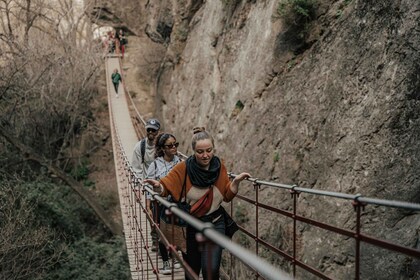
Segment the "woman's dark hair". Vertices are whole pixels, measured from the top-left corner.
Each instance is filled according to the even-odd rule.
[[[174,135],[166,133],[161,133],[157,135],[155,139],[155,158],[164,156],[164,147],[166,140],[168,140],[170,138],[174,138],[176,142],[176,139]]]
[[[192,144],[192,148],[195,152],[195,149],[197,141],[201,140],[210,139],[213,146],[214,148],[214,140],[212,136],[206,131],[205,132],[205,127],[194,127],[193,130]]]

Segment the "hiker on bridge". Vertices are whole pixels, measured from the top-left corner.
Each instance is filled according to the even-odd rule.
[[[111,54],[115,52],[116,44],[116,39],[113,31],[109,31],[111,32],[108,32],[108,41],[109,53],[111,53]]]
[[[147,172],[151,164],[155,159],[155,140],[160,130],[160,123],[156,118],[152,118],[146,121],[146,130],[147,136],[136,143],[133,153],[131,162],[133,169],[137,176],[142,180],[146,179]],[[158,235],[155,228],[151,226],[152,246],[156,245],[158,240]],[[151,213],[150,200],[146,200],[146,207]],[[152,247],[153,252],[157,250],[156,247]]]
[[[119,84],[122,80],[120,73],[119,74],[118,69],[114,69],[114,70],[111,76],[111,79],[114,86],[116,96],[118,99],[118,90]]]
[[[125,46],[127,43],[128,42],[125,35],[123,30],[121,28],[118,33],[119,46],[121,53],[121,57],[123,60],[125,51]]]
[[[154,141],[160,130],[160,122],[156,118],[152,118],[147,121],[145,126],[146,130],[147,136],[136,143],[134,149],[131,163],[135,173],[142,181],[145,177],[148,169],[150,165],[155,159],[155,145]]]
[[[191,206],[190,214],[198,218],[204,222],[209,222],[214,225],[214,229],[225,235],[225,219],[224,210],[221,204],[223,201],[228,202],[232,200],[237,193],[240,182],[249,177],[250,173],[242,173],[235,177],[232,182],[229,179],[226,168],[222,161],[214,154],[214,141],[212,136],[202,127],[200,128],[195,128],[193,132],[192,147],[194,154],[185,161],[178,164],[171,170],[167,176],[162,178],[158,181],[153,179],[146,179],[144,182],[153,186],[154,190],[163,196],[172,195],[175,200],[180,201],[184,182],[186,190],[186,200]],[[187,226],[187,249],[186,260],[189,265],[198,276],[203,269],[203,279],[219,279],[219,272],[222,253],[222,247],[214,244],[210,246],[206,245],[204,249],[200,251],[200,245],[196,239],[197,230],[191,226]],[[211,267],[206,266],[210,259]]]
[[[175,165],[181,161],[177,154],[177,148],[179,144],[174,135],[166,133],[160,133],[155,140],[155,160],[150,165],[147,172],[147,178],[158,180],[166,176]],[[152,196],[146,191],[146,207],[149,211],[149,213],[153,213],[154,220],[158,223],[162,224],[162,221],[158,221],[160,216],[164,210],[162,206],[157,203],[152,204],[151,202]],[[160,240],[159,242],[159,251],[163,261],[163,269],[159,271],[164,275],[168,275],[172,272],[166,247]],[[174,268],[179,268],[182,266],[174,258]],[[153,211],[151,211],[150,205],[153,209]],[[157,209],[153,208],[157,205]]]

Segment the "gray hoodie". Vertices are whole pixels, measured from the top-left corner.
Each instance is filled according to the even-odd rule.
[[[154,160],[150,165],[147,171],[147,175],[146,178],[155,179],[155,180],[159,180],[167,175],[172,168],[178,163],[182,161],[180,159],[176,154],[171,162],[166,161],[163,157],[159,157]],[[146,195],[146,198],[151,198]]]

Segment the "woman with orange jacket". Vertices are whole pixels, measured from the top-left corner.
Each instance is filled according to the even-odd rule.
[[[215,229],[225,235],[224,209],[220,206],[222,202],[228,202],[232,200],[237,193],[240,182],[249,177],[249,173],[242,173],[237,176],[230,182],[226,167],[214,153],[214,141],[211,135],[206,132],[204,128],[195,128],[192,140],[192,147],[194,154],[185,161],[178,164],[171,170],[167,176],[160,179],[160,181],[150,179],[146,179],[145,182],[153,186],[156,192],[160,191],[162,196],[166,196],[170,194],[176,201],[180,201],[184,199],[183,195],[192,208],[190,214],[198,218],[204,222],[209,222],[213,224]],[[203,251],[199,251],[199,245],[195,237],[197,230],[191,226],[187,226],[187,262],[198,276],[203,269],[203,279],[219,279],[219,273],[222,251],[220,246],[205,247]],[[207,267],[208,257],[210,257],[212,268]]]

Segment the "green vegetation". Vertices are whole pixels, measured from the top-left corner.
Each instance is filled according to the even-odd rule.
[[[59,264],[48,275],[45,279],[49,279],[53,280],[58,279],[64,280],[83,279],[130,279],[130,273],[126,261],[127,255],[126,257],[125,252],[119,248],[124,248],[124,238],[116,238],[107,243],[99,242],[95,238],[85,237],[78,240],[72,244],[63,251],[63,258],[67,260]]]
[[[280,160],[280,156],[279,151],[276,150],[274,153],[273,159],[274,163],[278,162]]]
[[[293,25],[301,26],[314,19],[315,13],[315,0],[281,0],[278,5],[277,12],[279,16],[285,19],[286,23]]]
[[[89,170],[88,165],[89,163],[87,159],[86,158],[82,158],[76,165],[70,172],[73,178],[79,181],[86,180],[89,174]]]
[[[242,111],[242,110],[244,107],[244,105],[241,100],[238,100],[235,105],[235,108],[240,111]]]
[[[4,250],[0,250],[0,279],[14,279],[15,273],[27,270],[31,279],[129,279],[130,275],[123,237],[112,237],[99,222],[90,207],[66,186],[61,186],[45,180],[27,183],[19,181],[11,181],[3,179],[0,183],[0,238]],[[31,260],[30,256],[36,252],[37,260]],[[20,250],[25,247],[24,252]]]
[[[279,37],[279,50],[284,50],[291,51],[296,55],[301,53],[310,46],[306,40],[308,37],[310,31],[311,23],[316,17],[316,0],[280,0],[276,12],[275,18],[281,18],[284,24],[284,29]],[[289,63],[288,67],[289,69],[294,66]]]
[[[230,117],[232,118],[238,116],[239,114],[243,109],[245,105],[244,104],[241,100],[238,100],[235,104],[235,105],[234,109],[233,109]]]
[[[343,14],[345,8],[350,4],[352,0],[344,0],[344,2],[340,4],[338,9],[336,13],[336,18],[340,18]]]
[[[188,31],[189,33],[188,27],[182,26],[180,26],[176,31],[175,38],[178,40],[182,42],[185,42],[187,40],[188,36]]]
[[[296,58],[294,55],[287,63],[287,70],[289,70],[293,68],[293,67],[297,65]]]
[[[83,158],[76,163],[74,167],[70,170],[70,173],[73,178],[78,181],[81,181],[85,187],[92,187],[96,186],[94,182],[88,179],[88,176],[90,172],[88,167],[90,163],[88,159],[87,158]]]

